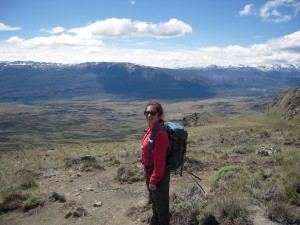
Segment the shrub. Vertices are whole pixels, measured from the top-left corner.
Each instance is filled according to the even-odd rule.
[[[0,212],[6,212],[21,208],[23,208],[23,211],[27,211],[31,209],[35,208],[44,204],[47,199],[47,195],[45,193],[39,192],[33,192],[29,195],[19,194],[11,194],[4,198],[4,200],[0,205]]]
[[[267,214],[270,220],[277,222],[281,224],[299,224],[300,222],[300,211],[296,207],[283,203],[276,201],[277,202],[272,201],[267,207]]]
[[[172,215],[172,219],[173,223],[178,224],[185,225],[194,224],[198,224],[198,220],[197,217],[200,211],[199,206],[196,202],[192,201],[182,201],[180,202],[175,204],[171,204],[170,207]]]
[[[184,192],[183,194],[172,193],[170,197],[170,209],[172,216],[171,220],[173,225],[174,224],[186,225],[190,225],[195,224],[193,225],[199,224],[198,218],[200,214],[202,208],[207,204],[207,200],[206,196],[203,196],[201,190],[198,186],[194,185],[189,187],[185,187]]]
[[[104,170],[104,167],[100,165],[99,164],[94,156],[84,156],[82,157],[73,159],[71,158],[66,158],[65,161],[65,166],[66,168],[70,167],[74,167],[82,171],[92,171],[93,169]]]
[[[213,187],[215,187],[220,184],[225,182],[227,179],[231,178],[236,175],[238,174],[245,173],[245,171],[246,171],[244,167],[236,165],[227,165],[229,166],[225,166],[218,170],[213,176],[210,181],[210,185]]]
[[[27,195],[17,194],[11,194],[5,197],[3,202],[1,203],[0,204],[0,213],[2,212],[6,212],[14,210],[22,207],[22,205],[23,201],[27,200],[28,196]]]
[[[144,176],[140,173],[138,168],[134,166],[128,165],[123,165],[118,168],[116,177],[115,179],[120,182],[126,182],[131,183],[140,181],[144,180]]]
[[[214,212],[218,215],[220,221],[222,221],[222,224],[239,225],[246,225],[252,224],[251,220],[249,218],[249,213],[246,206],[245,201],[240,194],[234,193],[229,193],[224,196],[220,197],[219,199],[215,201],[211,209]]]
[[[234,146],[234,147],[224,150],[224,153],[227,154],[237,153],[238,154],[245,154],[253,152],[255,150],[251,147],[243,146]]]
[[[39,192],[34,192],[32,193],[31,193],[28,199],[24,201],[22,205],[23,205],[23,209],[24,211],[28,211],[29,210],[43,205],[47,199],[47,195],[45,193]]]

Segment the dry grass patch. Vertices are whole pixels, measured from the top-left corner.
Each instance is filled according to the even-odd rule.
[[[142,172],[139,167],[135,165],[127,164],[128,165],[123,165],[118,168],[117,173],[115,179],[121,183],[132,183],[142,181],[144,180],[144,176]]]

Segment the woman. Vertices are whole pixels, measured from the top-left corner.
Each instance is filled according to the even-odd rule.
[[[164,125],[163,116],[163,108],[159,102],[152,101],[147,104],[145,108],[144,114],[148,123],[148,128],[146,132],[142,141],[142,164],[143,164],[146,181],[147,188],[149,192],[150,201],[152,202],[152,208],[153,214],[150,219],[150,225],[170,225],[169,206],[169,198],[170,176],[170,171],[165,169],[166,162],[165,158],[169,144],[169,141],[167,131],[159,129],[158,128]],[[152,144],[148,141],[153,131],[156,132],[155,139]]]

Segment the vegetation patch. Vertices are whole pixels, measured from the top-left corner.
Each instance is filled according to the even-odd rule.
[[[22,207],[23,202],[27,200],[28,199],[28,195],[18,194],[11,194],[5,197],[3,202],[1,203],[0,204],[0,213],[3,213],[17,209]]]
[[[282,224],[299,224],[300,222],[300,210],[294,206],[292,206],[282,202],[271,202],[267,207],[267,214],[270,220]]]
[[[0,212],[6,212],[21,208],[25,212],[42,205],[47,201],[47,194],[46,194],[42,192],[32,192],[29,194],[12,194],[5,197],[3,202],[0,205]]]
[[[185,225],[194,224],[198,224],[199,222],[197,218],[198,214],[199,214],[200,210],[199,206],[197,202],[189,201],[181,201],[179,202],[171,205],[172,218],[170,219],[172,220],[174,224],[180,224]]]
[[[188,188],[187,188],[185,192],[180,194],[181,193],[173,193],[170,197],[170,211],[172,215],[171,220],[173,225],[174,224],[179,224],[186,225],[195,224],[199,224],[199,222],[198,218],[200,214],[202,208],[206,205],[207,201],[203,196],[202,193],[201,189],[197,186],[194,185]]]
[[[24,211],[29,211],[31,209],[35,208],[39,206],[43,206],[43,205],[47,200],[47,194],[46,194],[42,192],[33,192],[29,195],[28,199],[25,200],[22,205]]]
[[[116,175],[115,179],[121,183],[132,183],[145,180],[143,175],[139,170],[139,168],[134,165],[123,165],[119,167],[117,171],[117,175]]]
[[[226,196],[220,198],[215,202],[213,207],[217,214],[220,221],[225,224],[238,225],[245,225],[252,224],[250,219],[247,217],[249,217],[249,213],[245,204],[245,199],[241,198],[239,197],[241,196],[233,195],[224,195]]]
[[[70,167],[74,167],[82,171],[92,171],[95,169],[100,170],[104,170],[105,168],[99,164],[94,156],[83,156],[83,157],[72,159],[69,158],[65,159],[65,166],[66,168]]]
[[[118,160],[116,156],[112,156],[108,157],[102,161],[106,164],[105,165],[109,166],[113,166],[120,165],[121,162]]]
[[[243,174],[247,171],[246,170],[244,167],[236,165],[229,165],[221,168],[213,175],[210,181],[210,184],[213,188],[222,184],[232,177],[238,175]]]
[[[140,219],[141,219],[142,222],[147,222],[148,224],[149,216],[150,218],[152,212],[151,208],[151,204],[146,204],[148,205],[137,206],[133,206],[128,209],[126,213],[127,216],[130,217],[135,220]]]
[[[234,147],[224,150],[224,153],[228,155],[236,153],[234,154],[247,154],[253,152],[254,152],[254,151],[253,147],[245,146],[234,146]]]

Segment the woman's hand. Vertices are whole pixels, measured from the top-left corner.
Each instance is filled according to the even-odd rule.
[[[153,184],[150,183],[149,185],[149,189],[153,191],[156,190],[156,186],[157,185]]]

